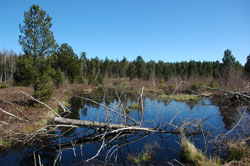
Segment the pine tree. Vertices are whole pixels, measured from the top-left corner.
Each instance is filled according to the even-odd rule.
[[[227,73],[230,69],[231,68],[232,68],[235,63],[235,58],[232,54],[231,50],[229,49],[228,49],[224,51],[224,56],[222,60],[223,62],[223,67],[226,71]]]
[[[131,81],[134,77],[135,79],[136,71],[136,67],[134,63],[133,62],[129,63],[129,64],[127,72],[128,77],[129,75],[129,77]]]
[[[74,52],[71,46],[70,47],[67,43],[63,43],[58,49],[57,51],[58,61],[58,66],[60,67],[61,71],[65,72],[68,78],[71,83],[74,83],[74,80],[79,77],[80,73],[80,66],[78,57]]]
[[[14,74],[14,83],[15,85],[28,86],[33,84],[34,76],[34,71],[33,60],[31,56],[25,55],[21,55],[17,58],[16,63],[16,70]]]
[[[144,78],[146,70],[146,66],[144,61],[142,57],[140,56],[138,56],[135,62],[137,72],[136,70],[136,73],[138,78]]]
[[[41,100],[48,100],[51,95],[52,85],[49,77],[46,68],[44,68],[45,64],[47,63],[45,57],[53,53],[57,45],[54,38],[53,32],[49,31],[53,24],[51,22],[52,18],[42,9],[40,9],[38,5],[32,5],[28,12],[24,12],[24,20],[23,25],[19,24],[21,34],[19,37],[19,42],[23,49],[24,53],[28,56],[32,57],[33,62],[32,63],[32,67],[33,79],[32,83],[34,88],[34,98]],[[48,95],[47,97],[44,95]]]

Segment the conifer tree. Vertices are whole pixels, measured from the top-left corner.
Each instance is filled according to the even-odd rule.
[[[232,68],[235,63],[235,60],[236,62],[234,55],[233,57],[232,53],[230,49],[228,49],[224,51],[224,56],[222,60],[223,62],[223,67],[226,71],[227,73],[230,69],[231,68]]]
[[[78,57],[74,52],[71,46],[66,43],[62,43],[64,44],[61,44],[57,51],[58,61],[58,66],[60,67],[61,71],[65,72],[68,78],[71,83],[74,83],[75,79],[79,77],[77,76],[80,76],[80,65]]]
[[[42,100],[48,100],[52,94],[52,85],[49,77],[47,72],[46,61],[46,57],[55,51],[57,45],[54,38],[53,32],[49,31],[52,25],[51,20],[53,19],[42,9],[40,9],[38,5],[32,5],[28,12],[24,12],[24,20],[23,25],[19,24],[21,34],[19,37],[19,42],[23,49],[24,53],[28,56],[32,57],[32,67],[33,79],[32,83],[34,88],[34,98]]]

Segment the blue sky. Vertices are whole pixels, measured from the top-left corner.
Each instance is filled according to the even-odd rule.
[[[88,58],[97,57],[101,59],[108,57],[109,59],[120,60],[125,56],[128,60],[134,60],[138,55],[142,56],[145,61],[154,60],[156,61],[161,60],[170,62],[196,60],[203,61],[221,61],[224,52],[227,48],[231,49],[233,54],[240,63],[244,65],[247,57],[250,53],[250,0],[70,0],[0,0],[0,50],[5,49],[12,49],[17,53],[23,51],[17,40],[20,34],[19,25],[24,19],[23,15],[25,10],[27,12],[32,4],[37,4],[48,13],[52,18],[54,36],[58,44],[67,43],[72,47],[76,54],[80,55],[81,52],[85,51]]]

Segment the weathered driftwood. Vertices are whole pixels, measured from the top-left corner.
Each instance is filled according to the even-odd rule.
[[[129,127],[121,124],[106,123],[93,121],[83,120],[71,119],[67,118],[63,118],[55,117],[54,120],[54,122],[60,124],[73,125],[89,127],[97,127],[104,128],[104,127],[112,129],[124,128]]]
[[[250,96],[243,94],[239,92],[234,92],[230,91],[217,88],[205,87],[202,88],[206,88],[210,90],[214,90],[223,92],[228,93],[235,95],[243,96],[244,97],[248,99],[250,99]]]
[[[71,125],[89,127],[94,127],[103,128],[116,129],[111,131],[112,133],[116,132],[125,131],[123,132],[131,131],[140,132],[138,131],[149,132],[155,132],[166,133],[179,134],[184,133],[187,135],[200,133],[200,130],[198,129],[194,131],[195,130],[191,130],[185,129],[185,130],[178,128],[180,129],[173,130],[169,130],[154,128],[150,128],[138,126],[128,126],[121,124],[117,124],[100,122],[84,120],[80,120],[74,119],[65,118],[55,117],[54,120],[54,122],[58,124]]]

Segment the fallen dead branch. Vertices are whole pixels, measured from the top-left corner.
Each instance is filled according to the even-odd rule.
[[[60,124],[73,125],[89,127],[103,127],[101,128],[106,127],[111,129],[124,128],[127,126],[121,124],[117,124],[105,123],[93,121],[83,120],[72,119],[64,118],[55,117],[54,120],[55,123]]]
[[[58,113],[57,113],[50,107],[46,104],[38,100],[33,97],[22,91],[18,91],[21,93],[35,101],[43,105],[55,114],[56,116],[61,117]]]
[[[30,123],[31,121],[31,120],[24,112],[19,109],[20,108],[15,107],[15,109],[21,113]],[[0,100],[4,102],[5,103],[9,104],[9,105],[13,106],[16,105],[8,101],[4,100],[1,98],[0,99]]]
[[[230,93],[230,94],[242,96],[246,98],[250,99],[250,96],[243,94],[239,92],[235,92],[227,90],[220,89],[218,88],[204,87],[202,87],[210,90],[222,91],[220,92]]]
[[[7,135],[4,136],[5,139],[11,141],[9,142],[13,143],[12,145],[20,144],[21,145],[31,145],[36,141],[43,142],[48,139],[53,138],[57,138],[61,136],[62,135],[58,135],[51,133],[55,131],[60,127],[69,128],[76,128],[79,126],[71,125],[47,125],[49,126],[42,127],[39,129],[35,131],[27,133],[25,132],[18,132]]]
[[[169,133],[176,134],[180,134],[183,132],[189,134],[191,133],[194,134],[200,133],[200,129],[197,129],[197,131],[187,131],[189,130],[184,131],[183,127],[181,127],[175,130],[171,130],[159,129],[149,128],[138,126],[128,126],[120,124],[116,124],[99,122],[94,121],[82,120],[71,119],[67,118],[63,118],[55,117],[54,120],[54,122],[58,124],[71,125],[81,126],[90,127],[97,127],[102,128],[117,129],[109,132],[114,133],[121,131],[135,131],[154,132]]]
[[[12,117],[16,118],[20,120],[24,120],[23,119],[13,114],[6,111],[1,108],[0,107],[0,111]]]
[[[228,131],[224,134],[215,138],[215,143],[218,139],[219,138],[224,138],[225,137],[235,129],[240,123],[244,117],[247,109],[246,107],[241,117],[238,121],[234,126],[235,127],[233,127]]]
[[[1,121],[0,122],[1,123],[5,125],[9,125],[7,122]]]
[[[59,105],[63,110],[65,112],[71,112],[67,107],[62,104],[59,100],[54,97],[52,98],[57,101]]]

